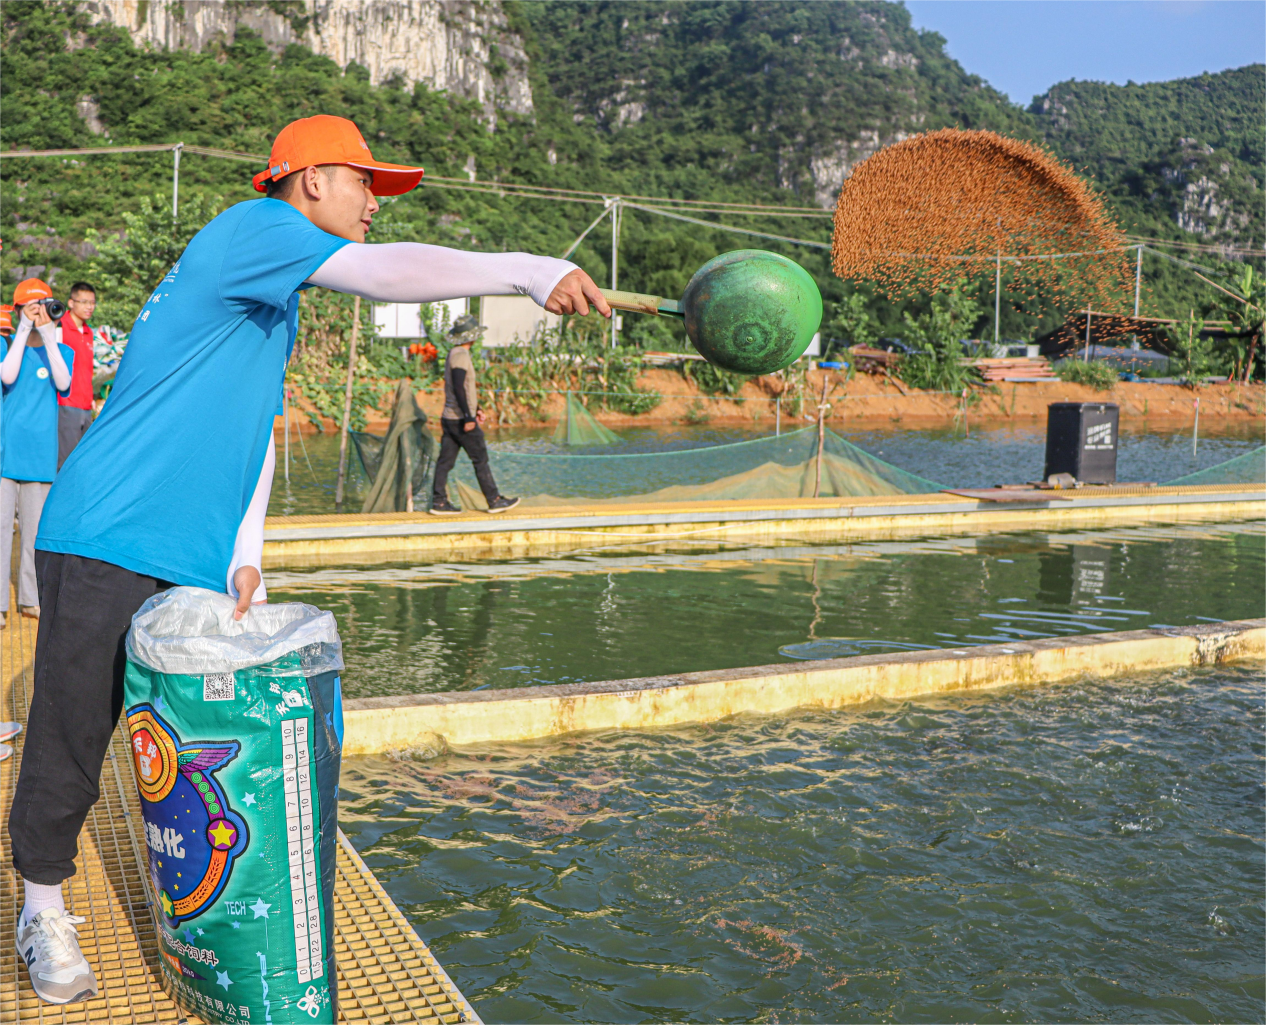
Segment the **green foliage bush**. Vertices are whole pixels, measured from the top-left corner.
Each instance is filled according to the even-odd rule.
[[[589,409],[604,409],[637,416],[653,410],[662,400],[658,392],[641,390],[636,384],[641,371],[641,351],[625,346],[610,347],[605,337],[592,329],[578,330],[573,317],[571,330],[567,324],[544,332],[530,345],[496,350],[478,363],[480,388],[490,394],[500,422],[515,423],[525,413],[543,420],[545,403],[553,393],[572,391],[583,394]]]
[[[934,297],[931,312],[917,316],[905,313],[905,341],[917,350],[903,357],[896,367],[897,374],[908,385],[921,389],[953,392],[957,393],[979,380],[978,374],[965,361],[965,351],[962,344],[979,313],[979,304],[959,288]]]
[[[730,397],[738,394],[750,376],[726,370],[707,362],[687,361],[682,364],[682,375],[695,383],[702,392],[709,395]]]
[[[95,316],[97,322],[128,331],[153,292],[169,269],[174,265],[191,239],[218,211],[213,200],[204,196],[196,196],[182,209],[180,221],[173,222],[170,205],[164,205],[162,197],[141,197],[138,211],[122,213],[125,229],[122,234],[104,235],[90,228],[85,239],[97,249],[87,268],[88,279],[96,287],[99,298]]]
[[[1113,365],[1103,360],[1086,361],[1075,358],[1068,358],[1056,363],[1053,368],[1058,378],[1065,382],[1089,386],[1098,391],[1108,391],[1119,381],[1119,373]]]
[[[1166,327],[1172,349],[1170,360],[1171,369],[1175,369],[1183,383],[1192,389],[1204,383],[1205,377],[1212,373],[1215,366],[1214,345],[1211,337],[1201,336],[1205,326],[1204,319],[1189,313],[1188,319]]]

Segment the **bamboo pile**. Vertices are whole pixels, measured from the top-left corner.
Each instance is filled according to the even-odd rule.
[[[986,383],[1014,380],[1058,380],[1047,358],[1010,357],[1012,358],[982,358],[970,361]]]

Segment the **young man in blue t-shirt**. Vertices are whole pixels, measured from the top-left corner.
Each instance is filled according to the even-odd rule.
[[[265,596],[261,573],[263,526],[274,466],[273,425],[296,332],[299,289],[316,284],[382,302],[425,302],[487,294],[528,294],[554,314],[588,313],[590,302],[606,317],[611,311],[588,275],[567,261],[518,253],[481,254],[413,243],[363,244],[381,195],[402,195],[419,183],[423,169],[376,161],[351,121],[323,115],[291,123],[276,138],[268,166],[253,182],[268,198],[234,205],[202,228],[153,292],[136,321],[104,410],[64,464],[46,504],[36,544],[41,608],[27,737],[9,821],[14,863],[25,883],[25,903],[18,925],[18,945],[38,994],[59,1004],[90,998],[98,989],[62,902],[60,884],[73,874],[78,832],[98,794],[98,772],[122,706],[124,641],[133,614],[148,597],[177,583],[226,591],[237,599],[237,618]]]

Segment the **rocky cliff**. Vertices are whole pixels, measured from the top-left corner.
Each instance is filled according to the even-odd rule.
[[[165,3],[148,0],[85,0],[79,5],[97,23],[108,23],[127,29],[136,45],[200,50],[217,41],[232,42],[241,27],[251,30],[276,52],[295,42],[307,46],[344,67],[353,62],[367,69],[372,83],[377,84],[396,78],[409,84],[421,82],[477,101],[494,123],[499,109],[522,115],[532,114],[533,103],[522,42],[509,28],[500,3],[469,0],[245,0],[186,0],[182,3]]]

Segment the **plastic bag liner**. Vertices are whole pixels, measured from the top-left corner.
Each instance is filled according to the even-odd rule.
[[[303,603],[264,604],[250,607],[240,622],[234,619],[235,600],[228,595],[196,587],[177,587],[149,598],[134,616],[126,642],[129,660],[161,673],[229,672],[274,662],[293,652],[299,657],[272,668],[272,676],[311,676],[344,668],[334,614]]]
[[[157,920],[164,986],[182,1007],[210,1023],[334,1023],[337,1013],[333,902],[336,857],[337,793],[343,731],[340,688],[341,646],[333,615],[304,604],[254,605],[239,623],[233,620],[234,600],[206,589],[178,587],[149,599],[135,615],[127,639],[124,703],[133,765],[143,817],[148,885]]]

